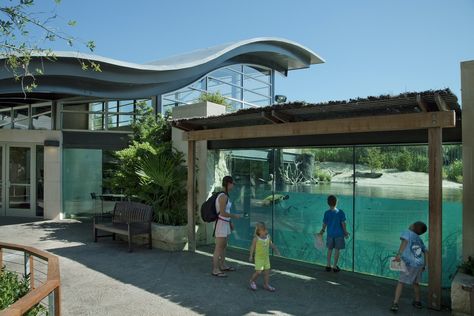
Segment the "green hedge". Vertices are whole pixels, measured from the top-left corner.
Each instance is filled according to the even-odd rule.
[[[0,272],[0,310],[7,308],[29,292],[29,276],[21,278],[18,274],[5,270],[5,267],[3,267]],[[48,313],[44,307],[40,305],[37,305],[23,315],[30,316],[35,316],[40,314],[44,315],[48,315]]]

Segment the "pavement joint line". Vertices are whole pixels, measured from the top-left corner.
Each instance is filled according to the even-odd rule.
[[[275,273],[295,278],[301,279],[307,281],[318,280],[315,278],[304,275],[276,269],[271,269],[272,272]],[[247,262],[241,260],[229,258],[226,258],[227,261],[237,263],[240,265],[242,265],[251,267],[255,266],[251,263]],[[213,255],[214,254],[197,250],[194,252],[204,256],[212,257]]]

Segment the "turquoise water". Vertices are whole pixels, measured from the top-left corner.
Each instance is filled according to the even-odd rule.
[[[397,278],[397,274],[389,270],[389,258],[397,251],[400,244],[399,234],[412,223],[419,220],[428,223],[428,212],[427,187],[420,186],[414,187],[381,187],[355,186],[355,199],[352,184],[328,184],[299,187],[288,187],[276,193],[290,196],[289,199],[275,205],[263,205],[258,202],[273,193],[269,187],[251,188],[247,186],[237,186],[231,196],[234,212],[249,214],[243,219],[234,221],[236,229],[230,240],[230,246],[248,249],[253,236],[255,223],[262,220],[269,228],[274,242],[278,247],[283,257],[322,265],[326,265],[326,251],[315,249],[313,234],[321,229],[323,215],[327,208],[326,198],[329,193],[336,192],[339,200],[338,207],[346,213],[348,230],[352,234],[346,241],[346,248],[341,254],[339,265],[343,269],[391,278]],[[450,277],[455,271],[461,256],[462,202],[461,204],[462,189],[445,189],[443,200],[443,286],[450,286]],[[428,232],[421,237],[428,246]],[[424,282],[427,282],[427,273],[424,273]]]

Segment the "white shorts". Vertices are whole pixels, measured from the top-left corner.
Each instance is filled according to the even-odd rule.
[[[230,223],[226,221],[220,219],[218,220],[217,221],[215,231],[215,237],[228,237],[231,233]]]

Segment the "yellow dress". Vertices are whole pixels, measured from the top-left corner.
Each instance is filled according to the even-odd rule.
[[[269,235],[268,234],[266,238],[261,238],[257,236],[256,246],[255,251],[255,271],[270,270],[269,249],[271,240]]]

